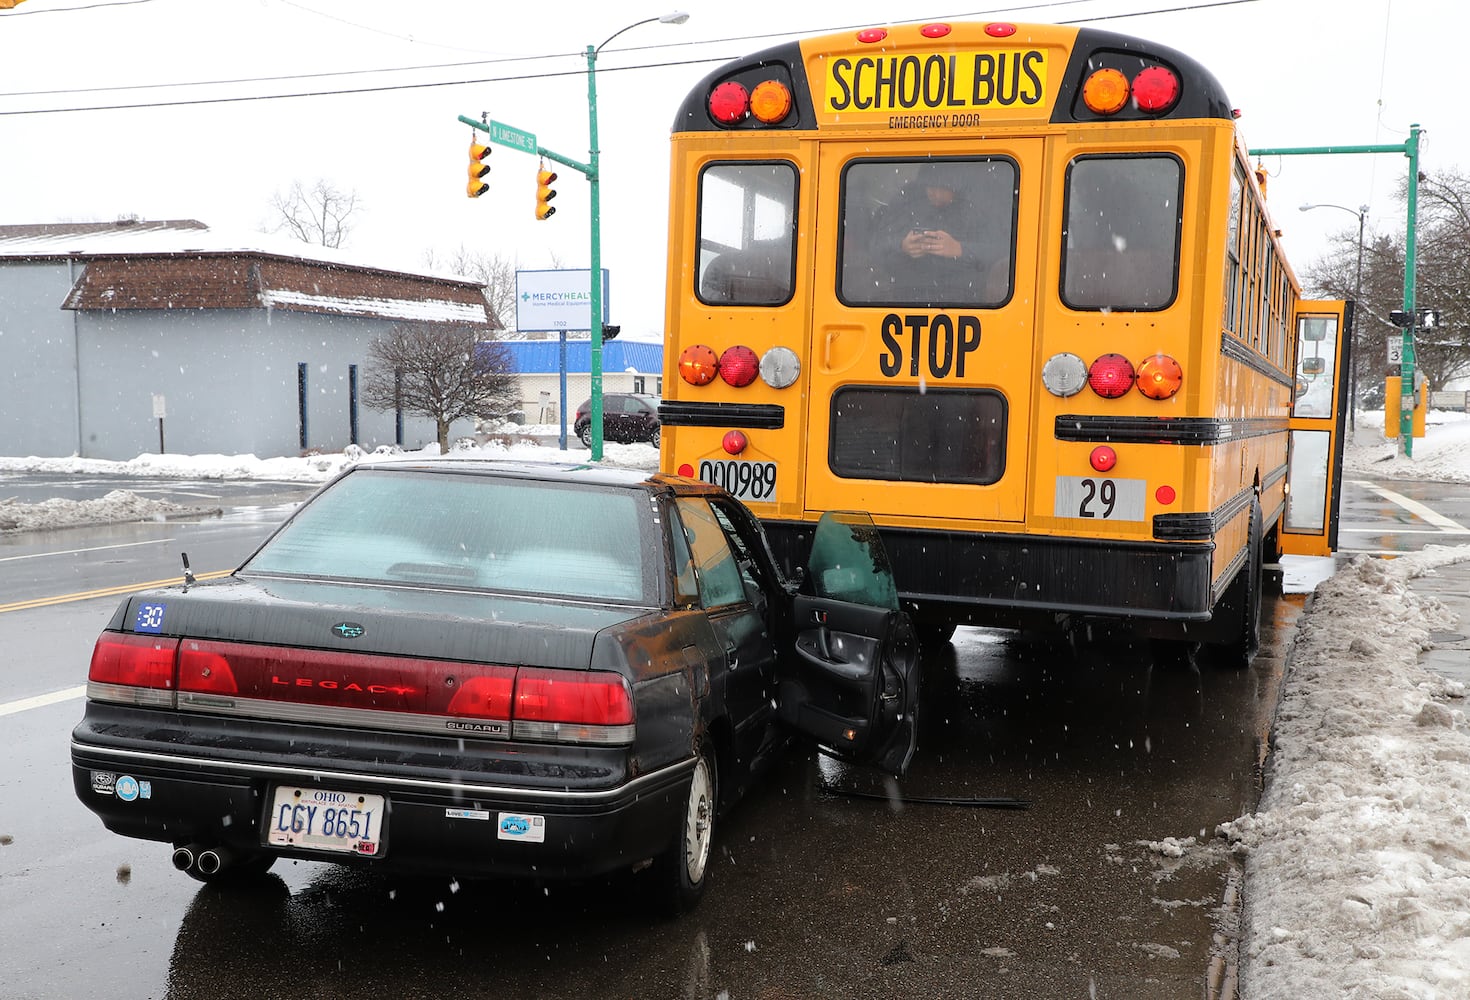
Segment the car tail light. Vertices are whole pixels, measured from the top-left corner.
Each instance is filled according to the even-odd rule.
[[[1147,359],[1138,366],[1137,383],[1139,391],[1148,398],[1162,400],[1170,398],[1178,392],[1182,384],[1182,369],[1177,360],[1170,356],[1162,354],[1157,354]]]
[[[87,694],[92,700],[172,707],[174,700],[175,670],[178,640],[145,634],[106,632],[97,639],[89,668]]]
[[[609,743],[623,743],[632,741],[634,728],[631,690],[625,678],[618,674],[604,671],[577,671],[522,667],[516,681],[513,711],[513,737],[522,739]]]
[[[759,373],[759,360],[754,350],[746,346],[735,346],[727,349],[720,357],[718,364],[719,374],[724,381],[733,387],[741,388],[751,384]]]
[[[201,648],[198,642],[186,640],[181,645],[179,656],[179,687],[181,691],[223,694],[238,694],[238,685],[233,671],[226,656],[219,652]]]
[[[1096,394],[1105,398],[1120,398],[1133,388],[1135,380],[1134,368],[1129,360],[1120,354],[1110,353],[1099,356],[1088,369],[1088,383]]]
[[[138,634],[108,632],[97,641],[89,674],[88,696],[95,700],[167,707],[179,706],[196,712],[279,718],[317,724],[370,726],[392,730],[607,745],[632,742],[635,730],[631,689],[624,677],[613,672],[507,666],[196,639],[178,640]]]
[[[447,707],[447,714],[458,717],[504,720],[510,720],[515,672],[506,668],[489,674],[468,677],[459,684]]]

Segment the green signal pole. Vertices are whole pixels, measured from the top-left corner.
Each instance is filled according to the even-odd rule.
[[[603,412],[603,331],[601,286],[599,148],[597,118],[595,67],[597,48],[589,44],[586,49],[588,93],[589,149],[590,225],[591,288],[590,293],[590,394],[591,461],[596,462],[602,459],[604,441]]]
[[[1422,130],[1419,123],[1411,124],[1409,140],[1399,145],[1352,145],[1346,146],[1265,148],[1248,150],[1250,156],[1401,153],[1408,158],[1406,257],[1403,297],[1403,306],[1409,325],[1402,328],[1402,347],[1400,371],[1401,386],[1399,428],[1405,456],[1412,457],[1413,389],[1416,368],[1414,334],[1417,321],[1415,290],[1416,258],[1417,192],[1419,174],[1419,141]],[[1356,400],[1350,400],[1349,405],[1356,405]]]

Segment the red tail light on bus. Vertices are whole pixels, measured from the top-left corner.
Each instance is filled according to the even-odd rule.
[[[1119,398],[1125,395],[1133,388],[1135,380],[1135,371],[1130,361],[1120,354],[1110,353],[1099,356],[1088,369],[1088,383],[1096,394],[1105,398]]]

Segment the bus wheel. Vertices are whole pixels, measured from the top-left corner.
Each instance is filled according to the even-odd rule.
[[[1252,500],[1246,564],[1242,567],[1222,598],[1220,610],[1229,615],[1235,615],[1239,623],[1234,636],[1215,648],[1215,657],[1224,667],[1245,668],[1259,647],[1259,640],[1263,583],[1263,559],[1262,516],[1259,501]]]

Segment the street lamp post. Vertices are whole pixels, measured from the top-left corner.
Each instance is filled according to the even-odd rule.
[[[602,355],[603,341],[600,228],[600,156],[598,134],[595,66],[598,53],[612,40],[628,30],[648,23],[681,24],[688,20],[689,14],[682,12],[675,12],[638,21],[615,32],[597,46],[588,45],[586,50],[588,91],[589,131],[590,234],[591,279],[590,286],[590,396],[591,461],[598,461],[602,459],[603,445]]]
[[[1354,290],[1355,308],[1361,308],[1361,283],[1364,246],[1364,225],[1369,206],[1365,204],[1361,205],[1355,210],[1346,206],[1329,203],[1305,203],[1298,208],[1302,212],[1324,207],[1345,211],[1358,217],[1357,257]],[[1359,353],[1355,348],[1350,355],[1349,376],[1350,385],[1349,414],[1350,431],[1355,432],[1355,419],[1357,388],[1358,358]],[[1356,341],[1356,322],[1353,340]]]

